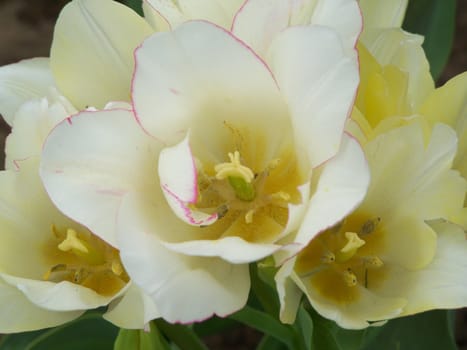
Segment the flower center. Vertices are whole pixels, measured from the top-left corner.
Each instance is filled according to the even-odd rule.
[[[381,219],[362,214],[352,214],[341,223],[323,232],[310,243],[297,257],[296,271],[301,279],[309,281],[311,287],[323,296],[334,301],[343,303],[355,300],[359,295],[359,286],[369,289],[376,286],[384,277],[385,265],[378,255],[381,248],[383,232],[380,223]]]
[[[196,208],[210,214],[217,213],[219,218],[216,223],[204,228],[205,232],[213,232],[213,238],[229,236],[238,236],[250,242],[273,242],[288,223],[288,203],[298,204],[301,200],[300,194],[297,189],[300,184],[300,178],[295,158],[290,156],[291,152],[281,154],[280,158],[271,160],[264,169],[254,172],[254,163],[250,162],[248,157],[243,158],[239,149],[227,154],[229,161],[205,167],[201,161],[197,160],[199,194]]]
[[[84,230],[78,232],[71,228],[59,229],[53,224],[51,228],[53,236],[53,241],[47,247],[46,255],[52,266],[43,276],[44,280],[56,282],[67,281],[92,289],[102,295],[113,295],[126,285],[129,279],[121,263],[118,251],[100,239],[89,232]]]

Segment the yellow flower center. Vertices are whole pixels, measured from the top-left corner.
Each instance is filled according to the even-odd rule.
[[[351,302],[359,298],[359,290],[358,286],[370,289],[377,286],[383,279],[385,274],[385,265],[383,261],[378,255],[382,248],[384,232],[379,217],[370,217],[369,215],[356,213],[348,217],[341,223],[323,232],[317,237],[298,255],[295,269],[298,275],[316,291],[324,297],[340,303]]]
[[[207,239],[216,239],[229,236],[237,236],[254,243],[269,243],[274,242],[287,224],[289,203],[297,204],[301,202],[301,197],[297,187],[303,183],[303,177],[299,170],[295,155],[292,147],[283,146],[275,153],[277,157],[270,159],[264,159],[262,150],[266,142],[259,136],[247,141],[240,131],[229,124],[228,129],[232,131],[235,140],[232,144],[235,148],[226,152],[227,161],[213,164],[196,159],[198,174],[198,201],[194,204],[195,208],[209,214],[217,213],[219,219],[214,224],[201,228],[203,237]],[[247,144],[254,147],[246,147]]]
[[[49,270],[43,276],[44,280],[56,282],[67,281],[92,289],[98,293],[105,296],[117,293],[130,280],[121,263],[118,251],[103,241],[86,230],[82,230],[78,232],[72,228],[60,229],[52,225],[51,230],[54,238],[47,244],[45,254],[51,266]]]

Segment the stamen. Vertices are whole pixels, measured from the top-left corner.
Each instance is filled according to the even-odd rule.
[[[336,258],[334,254],[332,252],[328,251],[321,257],[321,261],[325,264],[330,264],[335,262]]]
[[[363,258],[364,262],[367,267],[375,268],[379,268],[383,266],[384,264],[382,260],[379,257],[375,256],[368,256],[370,257],[365,257]]]
[[[377,218],[368,220],[363,224],[361,228],[359,233],[363,235],[373,233],[380,222],[382,218],[378,217]]]
[[[253,221],[253,216],[255,211],[254,209],[250,209],[245,215],[245,221],[247,224],[251,224]]]
[[[279,200],[287,202],[289,201],[291,197],[287,192],[283,191],[278,191],[280,192],[276,192],[272,194],[271,193],[271,198],[277,200]]]
[[[223,163],[219,164],[215,166],[216,176],[217,180],[222,180],[230,177],[239,178],[243,179],[245,182],[250,183],[254,179],[254,175],[253,171],[249,168],[241,164],[240,159],[240,154],[237,150],[233,153],[228,153],[229,158],[231,162]]]
[[[359,238],[358,234],[357,234],[353,232],[345,232],[345,237],[346,237],[348,241],[346,244],[340,251],[344,253],[348,253],[350,252],[355,251],[366,243],[365,241]]]
[[[66,238],[58,245],[58,249],[65,252],[70,252],[81,258],[91,265],[96,265],[105,263],[105,258],[101,252],[90,244],[84,240],[79,238],[77,232],[70,228],[67,229]]]
[[[114,274],[118,276],[120,276],[123,272],[124,271],[122,266],[121,263],[117,260],[113,260],[111,265],[111,269]]]
[[[356,276],[352,271],[350,268],[343,272],[343,277],[345,282],[349,287],[353,287],[356,286],[358,281]]]
[[[86,254],[89,252],[88,248],[84,245],[82,241],[77,237],[77,232],[72,229],[68,229],[66,238],[58,245],[58,248],[63,251],[66,252],[71,250],[72,251],[77,255]]]

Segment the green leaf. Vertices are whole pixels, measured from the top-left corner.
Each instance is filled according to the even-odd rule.
[[[275,287],[274,276],[277,270],[269,265],[260,263],[258,264],[253,263],[249,265],[250,269],[251,287],[254,294],[259,301],[263,309],[271,315],[278,317],[279,313],[279,299]]]
[[[315,311],[311,309],[314,330],[313,331],[313,342],[315,349],[346,350],[360,350],[365,339],[373,339],[375,333],[379,332],[381,328],[374,328],[370,327],[364,330],[349,330],[341,328],[333,321],[324,318]]]
[[[136,12],[141,16],[143,16],[142,4],[142,0],[120,0],[120,2],[121,2],[132,9]]]
[[[287,347],[281,342],[275,338],[269,335],[265,335],[260,342],[256,348],[256,350],[287,350]]]
[[[266,313],[259,311],[248,306],[246,306],[242,309],[228,317],[232,319],[240,322],[257,330],[273,337],[285,344],[290,349],[297,349],[294,342],[295,336],[290,326],[283,324],[275,318]]]
[[[440,76],[448,60],[452,48],[455,25],[456,0],[411,0],[408,6],[406,16],[402,27],[408,31],[420,34],[425,36],[423,47],[426,53],[430,66],[431,74],[435,80]]]
[[[112,350],[114,342],[118,332],[118,329],[110,323],[102,319],[101,313],[95,312],[90,312],[76,320],[57,327],[45,330],[3,336],[0,345],[0,350],[80,350],[84,349],[89,350]]]
[[[297,332],[297,337],[301,339],[303,343],[302,347],[307,350],[311,350],[314,349],[313,342],[313,331],[314,327],[312,318],[307,311],[302,305],[298,311],[296,321],[294,325]]]
[[[167,342],[153,323],[150,323],[150,331],[121,329],[115,342],[114,346],[114,350],[170,350],[170,347]]]
[[[444,350],[453,350],[457,349],[453,332],[451,312],[442,310],[437,310],[389,321],[381,330],[379,334],[371,340],[367,341],[363,349],[368,350],[378,349],[379,350],[410,350],[414,349],[435,350],[443,349]]]
[[[183,325],[179,324],[171,324],[161,319],[154,320],[154,322],[159,330],[169,339],[174,343],[182,350],[207,350],[207,348],[199,338],[197,334],[188,326]]]

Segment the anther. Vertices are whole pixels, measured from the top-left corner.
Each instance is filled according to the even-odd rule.
[[[363,235],[368,234],[369,234],[375,231],[377,227],[381,220],[380,216],[376,218],[367,220],[362,226],[359,233]]]
[[[325,253],[321,258],[322,263],[326,264],[330,264],[335,262],[336,259],[335,255],[331,252],[329,251]]]
[[[350,268],[343,272],[343,277],[346,284],[350,287],[356,286],[358,281],[356,276],[352,271]]]
[[[382,267],[384,264],[382,260],[379,257],[375,256],[371,256],[367,257],[364,257],[364,262],[367,267],[378,268]]]

